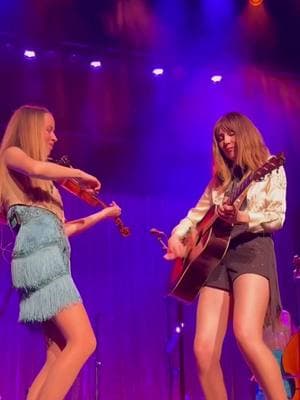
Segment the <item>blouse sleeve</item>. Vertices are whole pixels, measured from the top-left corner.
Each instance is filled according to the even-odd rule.
[[[286,205],[286,187],[287,185],[285,172],[283,167],[279,167],[278,171],[273,171],[269,176],[264,189],[265,193],[259,194],[265,197],[263,204],[258,210],[249,208],[248,210],[249,220],[248,226],[250,231],[257,232],[261,231],[272,232],[281,228],[283,225],[285,219]]]
[[[200,222],[210,208],[213,204],[212,197],[212,183],[210,182],[206,188],[203,194],[195,206],[189,210],[187,216],[179,222],[179,224],[173,229],[172,234],[176,234],[182,238],[186,236],[191,228],[196,226],[197,223]]]

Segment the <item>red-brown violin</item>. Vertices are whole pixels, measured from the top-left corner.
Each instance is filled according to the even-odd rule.
[[[71,193],[87,203],[92,206],[99,206],[103,208],[110,207],[104,201],[84,188],[76,178],[69,178],[59,182],[60,186]],[[124,237],[128,237],[131,233],[130,228],[126,227],[120,217],[115,217],[114,221],[119,230],[120,234]],[[67,156],[62,156],[59,160],[55,160],[50,158],[49,161],[53,162],[66,167],[72,168],[71,164]]]

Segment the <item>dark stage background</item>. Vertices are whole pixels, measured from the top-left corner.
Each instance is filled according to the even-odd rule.
[[[72,400],[180,400],[180,384],[185,377],[185,400],[202,399],[192,352],[195,305],[183,306],[183,336],[176,334],[178,305],[176,301],[165,296],[170,265],[162,259],[162,251],[157,241],[148,232],[153,226],[169,233],[175,224],[198,199],[210,177],[212,128],[215,121],[222,113],[235,110],[247,114],[261,130],[273,154],[284,150],[288,183],[288,208],[285,226],[275,237],[278,260],[278,271],[283,304],[291,313],[296,323],[300,325],[299,282],[293,281],[291,262],[294,254],[300,251],[298,228],[300,222],[299,201],[299,150],[300,112],[299,45],[295,39],[299,29],[299,6],[297,1],[265,1],[265,7],[250,8],[246,1],[111,1],[10,1],[1,1],[0,10],[1,35],[0,40],[0,123],[3,131],[12,112],[23,103],[36,103],[44,105],[52,111],[56,119],[58,142],[55,151],[56,156],[68,154],[74,166],[90,171],[102,180],[102,198],[109,202],[114,199],[122,208],[124,222],[133,229],[131,237],[122,239],[112,221],[106,221],[77,237],[71,239],[73,275],[82,295],[98,339],[98,348],[81,373],[68,398]],[[13,237],[8,228],[2,226],[0,234],[2,252],[0,270],[0,395],[2,400],[24,400],[26,389],[43,362],[44,344],[40,333],[18,324],[18,296],[11,288],[9,258]],[[250,381],[251,374],[243,361],[229,332],[225,345],[223,363],[230,400],[250,400],[253,396],[253,385]],[[77,218],[94,210],[67,193],[63,193],[67,218]],[[37,51],[36,59],[25,59],[22,54],[27,45]],[[97,56],[102,62],[102,69],[91,69],[88,63]],[[215,85],[209,78],[216,73],[223,75],[223,80]],[[163,76],[153,76],[152,67],[164,67]]]

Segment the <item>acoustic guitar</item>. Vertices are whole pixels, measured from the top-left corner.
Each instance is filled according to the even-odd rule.
[[[185,258],[177,258],[174,263],[170,276],[169,294],[185,302],[192,302],[197,296],[201,288],[210,274],[220,262],[226,253],[230,242],[233,225],[226,222],[219,218],[214,204],[208,211],[200,222],[196,225],[196,238],[194,247],[192,247]],[[233,205],[239,208],[246,194],[250,184],[253,182],[262,180],[266,175],[277,169],[284,164],[285,158],[282,152],[280,154],[271,157],[268,161],[255,171],[250,174],[231,192],[227,203]]]

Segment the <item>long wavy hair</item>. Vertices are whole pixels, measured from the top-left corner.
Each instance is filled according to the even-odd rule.
[[[218,134],[222,131],[235,133],[236,143],[236,155],[235,164],[241,167],[242,170],[250,172],[255,170],[265,163],[270,155],[270,153],[264,142],[262,135],[258,129],[249,118],[242,114],[237,112],[231,112],[222,116],[216,123],[213,130],[213,175],[215,186],[223,188],[227,187],[231,180],[232,174],[232,161],[226,159],[219,146],[217,139]]]
[[[6,128],[0,147],[0,198],[2,204],[6,193],[12,186],[19,187],[29,195],[30,191],[37,193],[39,190],[33,190],[38,188],[42,192],[49,192],[52,184],[44,180],[22,176],[16,172],[9,172],[3,161],[3,154],[6,149],[12,146],[20,147],[27,155],[36,160],[41,161],[45,161],[47,156],[47,151],[45,142],[43,139],[43,130],[45,122],[45,114],[51,114],[47,108],[37,106],[25,105],[15,111],[11,117]]]

